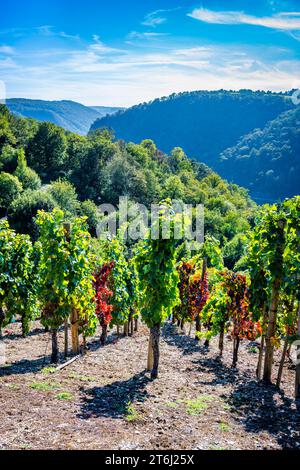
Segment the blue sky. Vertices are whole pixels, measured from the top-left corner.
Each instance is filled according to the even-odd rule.
[[[237,89],[242,88],[280,90],[300,87],[300,0],[217,0],[186,1],[174,0],[126,0],[121,1],[83,0],[15,1],[1,4],[0,29],[0,80],[5,82],[8,97],[21,97],[47,99],[70,99],[90,105],[105,105],[128,106],[179,91],[206,89]]]

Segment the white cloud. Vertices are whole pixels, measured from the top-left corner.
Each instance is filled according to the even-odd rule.
[[[143,25],[152,27],[156,27],[156,26],[166,22],[166,18],[160,17],[151,17],[149,14],[142,23]]]
[[[0,79],[6,83],[9,96],[49,99],[70,99],[88,104],[129,106],[139,102],[180,91],[204,89],[238,89],[242,88],[279,90],[292,88],[300,75],[300,61],[295,60],[295,51],[279,49],[278,45],[261,48],[254,45],[224,45],[204,42],[199,39],[173,36],[158,29],[159,25],[164,24],[170,12],[177,9],[154,11],[145,17],[143,32],[133,31],[125,38],[125,43],[105,43],[97,34],[87,43],[84,39],[64,31],[60,31],[49,25],[40,26],[33,29],[34,34],[33,41],[34,46],[40,41],[40,47],[29,47],[28,42],[20,41],[20,45],[13,48],[5,44],[5,40],[0,30]],[[195,9],[189,16],[208,23],[227,24],[243,24],[258,25],[283,31],[300,41],[300,12],[282,13],[267,17],[259,17],[248,15],[243,12],[219,12],[206,9]],[[5,33],[14,38],[32,34],[32,30],[14,29]]]
[[[233,45],[235,46],[207,45],[199,42],[191,47],[181,47],[176,43],[162,41],[145,44],[141,42],[138,46],[121,49],[116,49],[104,43],[95,35],[91,44],[79,43],[72,50],[67,44],[56,51],[50,48],[40,51],[28,50],[24,51],[16,49],[13,60],[9,57],[0,62],[1,70],[0,79],[6,83],[8,96],[48,99],[70,99],[88,104],[129,106],[139,102],[181,91],[203,89],[234,89],[245,88],[278,90],[291,88],[300,75],[300,61],[289,59],[289,51],[274,52],[274,47],[265,47],[263,53],[260,48]],[[49,60],[42,60],[40,56],[49,56]]]
[[[15,51],[13,47],[5,45],[0,45],[0,54],[11,55],[13,55]]]
[[[80,39],[79,35],[74,35],[68,34],[63,31],[59,32],[61,33],[58,33],[60,37],[62,37],[68,39],[74,40],[78,40]]]
[[[214,11],[202,8],[194,10],[187,15],[193,18],[207,23],[216,24],[228,24],[226,25],[243,24],[252,25],[281,30],[288,31],[296,30],[300,29],[300,12],[294,12],[290,13],[286,12],[267,17],[260,17],[248,15],[241,11]]]
[[[54,34],[52,30],[52,26],[48,25],[43,25],[36,28],[36,30],[42,35],[46,36],[50,36],[54,35]]]
[[[152,39],[162,37],[168,35],[168,33],[150,32],[142,32],[132,31],[128,34],[127,38],[130,39]]]
[[[2,81],[3,77],[3,71],[7,70],[11,71],[10,70],[19,68],[16,62],[9,57],[8,57],[4,59],[0,59],[0,67],[1,73],[0,78]]]
[[[101,55],[112,54],[120,54],[125,53],[127,52],[122,49],[121,49],[110,47],[106,45],[101,41],[99,36],[97,35],[93,35],[94,44],[89,45],[88,50],[89,50]]]
[[[174,53],[177,57],[178,56],[189,58],[195,58],[199,57],[204,58],[210,57],[212,54],[212,47],[205,47],[199,46],[201,47],[196,47],[179,49],[175,50]]]

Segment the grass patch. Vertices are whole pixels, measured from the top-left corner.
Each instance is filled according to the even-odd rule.
[[[20,388],[20,386],[18,384],[10,383],[6,385],[9,386],[7,387],[13,390],[19,390]]]
[[[221,422],[219,425],[219,429],[222,431],[226,432],[230,431],[230,426],[224,422]]]
[[[224,447],[222,447],[215,445],[212,446],[208,449],[211,450],[221,451],[228,450]]]
[[[30,444],[20,444],[20,449],[27,450],[25,449],[30,449],[31,448]]]
[[[74,372],[71,372],[68,376],[69,378],[79,380],[83,382],[93,382],[97,380],[97,378],[93,376],[88,376],[80,375]]]
[[[170,401],[166,402],[165,403],[166,406],[171,408],[175,408],[177,407],[177,403],[175,402],[168,402]]]
[[[215,401],[215,397],[208,395],[201,395],[194,399],[185,400],[183,401],[185,404],[187,413],[193,416],[198,416],[203,411],[207,409],[208,407],[209,402]]]
[[[254,346],[250,347],[249,346],[248,351],[249,353],[256,354],[259,352],[258,348]]]
[[[41,373],[45,375],[52,374],[56,371],[56,368],[54,367],[44,367],[41,371]]]
[[[41,391],[52,391],[57,389],[60,388],[60,385],[56,383],[42,382],[33,382],[30,384],[30,388]]]
[[[126,407],[126,412],[125,417],[126,421],[130,422],[134,422],[138,421],[142,419],[142,415],[137,411],[133,404],[129,402]]]
[[[74,398],[74,397],[71,393],[67,392],[61,392],[57,394],[56,393],[55,398],[62,400],[73,400]]]

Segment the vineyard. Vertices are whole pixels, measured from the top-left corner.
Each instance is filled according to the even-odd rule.
[[[299,426],[300,366],[297,362],[297,341],[300,337],[300,196],[278,205],[262,206],[254,225],[247,235],[247,248],[233,271],[227,269],[218,240],[208,235],[198,249],[192,251],[184,240],[145,237],[133,245],[124,243],[120,233],[113,239],[105,241],[90,237],[85,217],[67,218],[61,210],[39,211],[36,221],[40,235],[34,243],[28,235],[17,234],[4,219],[0,223],[0,326],[6,361],[1,368],[1,401],[4,414],[1,441],[1,448],[86,448],[148,448],[152,445],[159,448],[296,448],[300,446]],[[175,220],[166,201],[161,207],[158,225],[171,213],[171,230]],[[39,421],[51,420],[53,428],[45,424],[41,433]],[[96,436],[90,440],[90,428]]]

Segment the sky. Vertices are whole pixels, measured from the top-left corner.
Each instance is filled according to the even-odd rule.
[[[300,87],[300,0],[201,0],[197,1],[163,0],[44,0],[15,0],[1,2],[0,15],[0,80],[5,84],[7,97],[19,97],[52,100],[73,100],[88,105],[129,106],[181,91],[248,88],[279,91]]]

